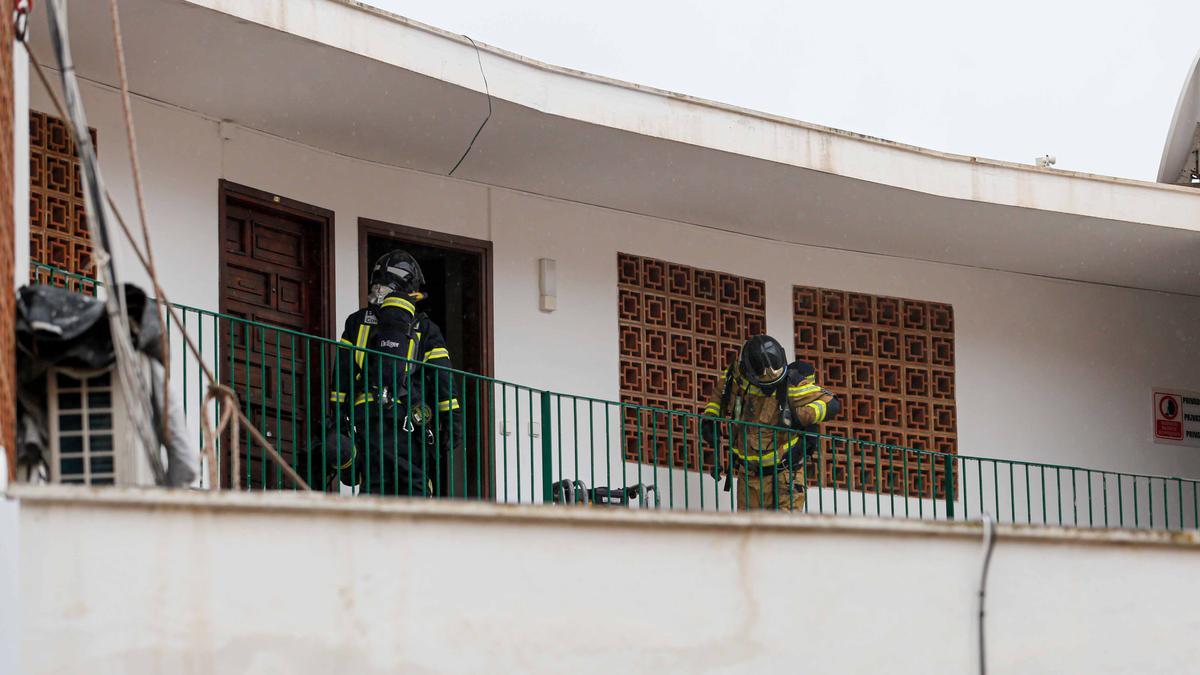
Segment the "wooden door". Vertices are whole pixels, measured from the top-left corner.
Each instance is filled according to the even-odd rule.
[[[302,447],[316,432],[306,410],[318,410],[323,398],[319,360],[324,346],[317,341],[288,331],[328,338],[331,326],[329,293],[332,271],[330,238],[333,212],[222,181],[221,188],[221,312],[237,319],[223,321],[220,327],[221,381],[236,390],[243,410],[288,461],[297,466],[297,443]],[[289,487],[278,468],[265,457],[260,447],[248,446],[244,433],[240,445],[242,485],[253,488]],[[228,484],[228,455],[222,460],[222,481]]]

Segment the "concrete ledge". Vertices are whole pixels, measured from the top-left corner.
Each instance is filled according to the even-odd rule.
[[[65,505],[128,509],[180,509],[212,512],[293,514],[305,512],[363,518],[396,518],[412,520],[502,521],[508,524],[553,524],[561,526],[739,530],[782,532],[917,537],[944,537],[978,539],[983,535],[981,521],[944,521],[817,514],[747,513],[591,508],[548,507],[535,504],[500,504],[489,502],[339,496],[330,494],[276,491],[258,492],[220,492],[171,490],[150,488],[91,488],[87,487],[12,485],[7,492],[7,498],[32,505]],[[1086,544],[1112,546],[1162,546],[1200,550],[1200,531],[1159,531],[1124,529],[1091,529],[1054,526],[1000,524],[996,536],[1005,540],[1053,544]]]

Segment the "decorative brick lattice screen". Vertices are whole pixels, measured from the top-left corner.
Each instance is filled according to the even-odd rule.
[[[717,388],[723,367],[734,359],[746,337],[765,332],[765,285],[763,281],[622,253],[618,255],[621,402],[697,413],[706,402],[705,396]],[[638,413],[633,409],[624,410],[624,453],[627,460],[698,470],[711,470],[711,457],[701,465],[696,418]]]
[[[93,251],[88,232],[88,226],[76,149],[69,130],[61,119],[31,110],[29,125],[30,147],[30,261],[59,268],[75,274],[94,278]],[[45,278],[40,281],[61,284],[62,280]],[[92,130],[93,142],[96,133]]]
[[[817,369],[819,383],[839,395],[843,408],[836,419],[823,425],[822,433],[904,447],[956,454],[956,429],[953,310],[951,305],[827,289],[794,286],[795,357],[812,363]],[[865,445],[827,442],[820,468],[814,467],[809,477],[810,484],[927,497],[945,498],[945,469],[942,461],[933,462],[930,456]]]

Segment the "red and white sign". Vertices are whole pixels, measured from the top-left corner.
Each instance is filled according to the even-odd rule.
[[[1153,392],[1154,416],[1153,439],[1158,443],[1195,446],[1200,448],[1200,393],[1175,390],[1158,389]]]

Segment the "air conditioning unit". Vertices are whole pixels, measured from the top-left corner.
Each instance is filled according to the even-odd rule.
[[[155,483],[153,472],[136,435],[131,432],[118,381],[111,369],[87,370],[52,368],[47,375],[48,423],[50,452],[49,475],[50,483],[93,485],[151,485]]]

